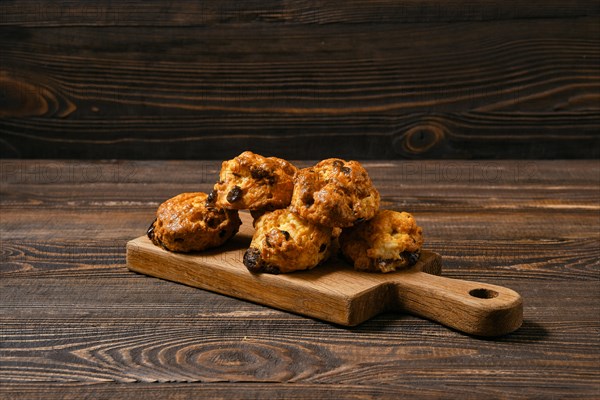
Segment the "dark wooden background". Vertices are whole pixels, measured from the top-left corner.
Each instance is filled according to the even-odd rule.
[[[492,1],[484,0],[374,1],[145,1],[4,1],[0,2],[0,156],[30,158],[164,158],[225,159],[246,149],[297,159],[316,159],[334,155],[349,158],[595,158],[600,156],[600,1]]]

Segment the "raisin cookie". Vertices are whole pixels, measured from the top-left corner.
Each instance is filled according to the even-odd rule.
[[[348,229],[344,229],[339,239],[342,255],[353,265],[356,270],[375,272],[390,272],[411,266],[417,262],[423,242],[422,229],[417,225],[415,220],[411,214],[404,212],[399,212],[388,210],[381,210],[370,220]]]
[[[232,209],[271,210],[287,207],[291,200],[294,184],[294,177],[297,171],[296,167],[285,160],[274,157],[266,157],[247,151],[232,159],[233,160],[223,161],[219,179],[209,197],[209,202],[220,208]]]
[[[244,255],[243,261],[245,265],[251,272],[284,273],[300,270],[311,269],[327,259],[331,252],[332,229],[315,225],[303,219],[288,209],[279,209],[260,216],[255,222],[255,232],[249,248]]]
[[[356,161],[346,161],[334,158],[321,161],[311,168],[302,169],[297,173],[291,205],[293,211],[313,223],[330,227],[349,227],[355,224],[372,218],[379,209],[380,197],[365,169]]]
[[[208,195],[200,192],[194,193],[182,193],[162,203],[157,210],[156,218],[146,233],[154,244],[161,246],[170,251],[181,252],[199,251],[222,245],[237,232],[241,224],[237,210],[229,210],[207,207],[206,202]]]

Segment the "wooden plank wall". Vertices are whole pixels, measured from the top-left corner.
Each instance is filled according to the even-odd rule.
[[[294,1],[278,0],[166,1],[162,0],[86,1],[4,1],[0,2],[0,148],[2,157],[50,158],[225,159],[246,149],[297,159],[310,159],[337,156],[362,159],[395,158],[596,158],[600,156],[600,5],[599,1],[384,0]]]

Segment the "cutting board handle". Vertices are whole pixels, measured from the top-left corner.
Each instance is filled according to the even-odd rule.
[[[504,287],[478,282],[454,279],[416,271],[402,274],[402,278],[394,281],[397,292],[395,306],[397,310],[413,314],[433,320],[460,331],[477,336],[499,336],[512,332],[521,326],[523,315],[523,304],[521,296],[517,292]]]

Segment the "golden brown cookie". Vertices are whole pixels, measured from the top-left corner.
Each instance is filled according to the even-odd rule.
[[[314,225],[295,214],[288,209],[281,209],[266,213],[255,221],[255,232],[249,248],[245,253],[243,261],[247,268],[252,272],[283,273],[314,268],[329,257],[332,237],[332,228]]]
[[[292,195],[294,184],[293,180],[297,170],[293,165],[285,160],[274,157],[266,157],[247,151],[232,159],[223,162],[220,174],[220,180],[215,185],[208,200],[220,208],[232,209],[269,210],[284,208],[289,205]]]
[[[373,217],[379,208],[380,197],[365,169],[356,161],[346,161],[334,158],[321,161],[312,167],[300,170],[296,175],[294,191],[291,203],[292,210],[311,222],[317,224],[332,227],[348,227]]]
[[[162,203],[157,210],[156,219],[148,230],[147,234],[154,244],[161,246],[168,250],[179,252],[199,251],[222,245],[237,232],[241,223],[237,210],[229,210],[207,207],[206,202],[208,195],[200,192],[194,193],[182,193]]]
[[[417,225],[415,220],[411,214],[404,212],[399,212],[388,210],[381,210],[370,220],[348,229],[344,229],[339,239],[342,255],[358,270],[374,272],[389,272],[414,265],[418,260],[423,242],[422,229]]]

